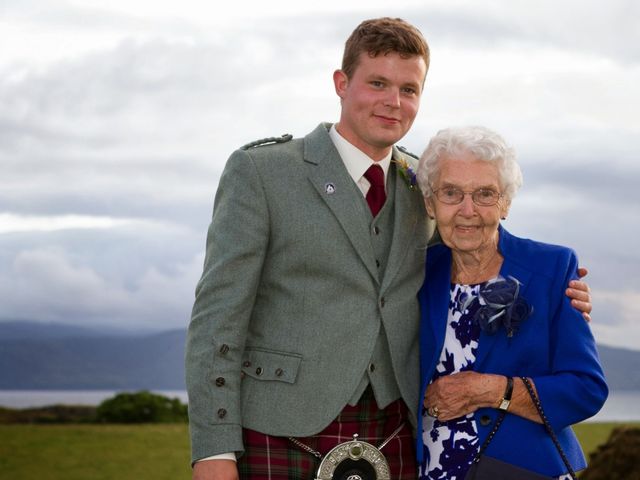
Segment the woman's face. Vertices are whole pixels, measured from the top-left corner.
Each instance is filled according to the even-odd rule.
[[[436,219],[438,230],[445,244],[454,251],[469,252],[475,252],[490,248],[495,250],[497,246],[499,221],[501,217],[505,217],[508,212],[509,203],[504,197],[500,197],[495,205],[489,206],[482,206],[474,203],[470,194],[465,194],[462,202],[456,205],[446,204],[436,198],[435,194],[427,199],[426,206],[428,213]],[[433,190],[448,188],[458,189],[468,193],[481,189],[489,189],[502,194],[499,181],[498,167],[493,163],[477,160],[470,152],[462,152],[452,156],[441,157],[441,166],[439,178],[435,179],[436,183],[432,185]]]

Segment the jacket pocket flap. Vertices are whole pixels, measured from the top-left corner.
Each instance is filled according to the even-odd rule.
[[[244,354],[242,364],[242,372],[251,377],[259,380],[268,381],[279,381],[289,383],[294,383],[302,360],[302,356],[295,353],[284,352],[247,347]]]

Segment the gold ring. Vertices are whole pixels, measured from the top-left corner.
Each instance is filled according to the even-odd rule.
[[[437,406],[433,406],[429,407],[427,412],[431,417],[438,418],[439,412],[439,410]]]

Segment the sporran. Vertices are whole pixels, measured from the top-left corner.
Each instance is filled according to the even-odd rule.
[[[380,450],[367,442],[359,441],[356,434],[352,441],[342,443],[336,446],[323,457],[318,469],[315,480],[391,480],[388,462]]]
[[[359,440],[358,434],[354,434],[352,440],[338,444],[324,456],[293,437],[289,437],[290,441],[302,449],[315,456],[321,460],[315,480],[391,480],[390,469],[387,460],[381,451],[387,443],[397,435],[404,426],[403,422],[378,448],[367,442]]]

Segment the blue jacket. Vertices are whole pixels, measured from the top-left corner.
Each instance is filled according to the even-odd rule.
[[[574,252],[567,248],[515,237],[499,227],[499,249],[505,260],[499,273],[504,277],[513,276],[522,283],[520,294],[534,309],[533,314],[523,322],[514,337],[508,338],[503,327],[494,335],[481,332],[474,371],[512,376],[527,376],[533,379],[542,405],[564,451],[575,470],[582,469],[587,465],[579,444],[570,426],[594,415],[600,410],[609,393],[589,325],[571,305],[564,292],[569,281],[577,277],[577,258]],[[421,305],[420,349],[421,355],[421,400],[433,375],[443,346],[450,294],[451,250],[440,243],[428,249],[425,283],[419,294]],[[566,469],[551,439],[542,425],[508,413],[487,451],[487,455],[551,476],[566,474]],[[493,426],[499,410],[491,408],[481,408],[474,413],[481,445]],[[422,419],[419,413],[417,443],[418,460],[423,461]]]

